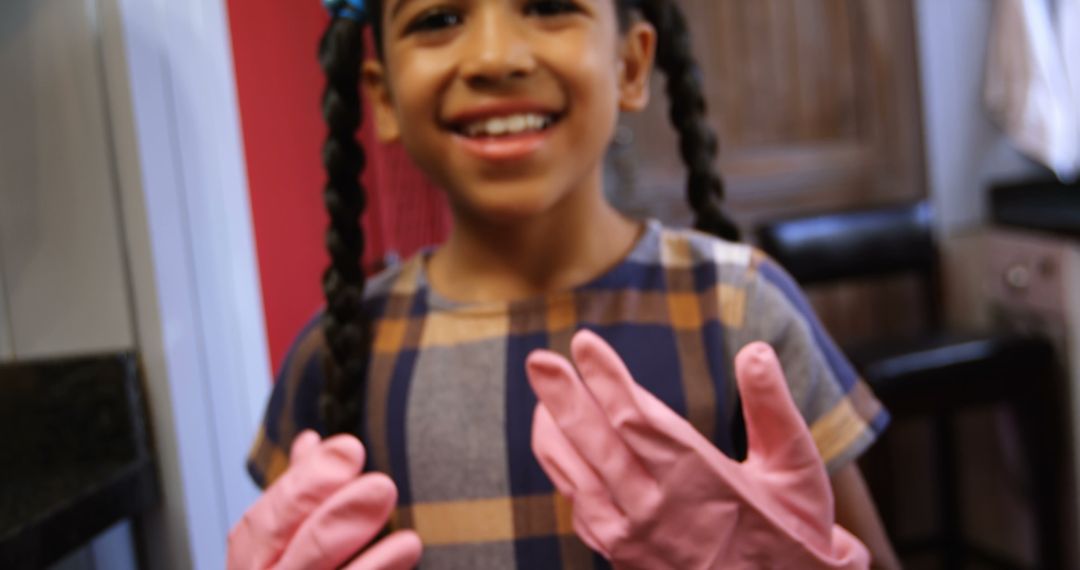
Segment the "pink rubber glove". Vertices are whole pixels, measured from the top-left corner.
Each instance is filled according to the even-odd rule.
[[[742,464],[726,457],[686,421],[634,381],[618,355],[598,335],[582,330],[572,340],[572,354],[580,376],[566,359],[549,351],[536,351],[526,360],[529,380],[540,401],[534,416],[532,444],[535,455],[560,492],[573,502],[573,527],[581,539],[620,568],[700,570],[722,568],[867,568],[870,554],[861,542],[834,523],[833,500],[829,479],[807,428],[792,401],[776,354],[764,342],[747,345],[736,358],[736,373],[746,420],[749,454]]]
[[[347,435],[338,435],[322,441],[315,432],[308,430],[298,436],[292,445],[289,468],[244,515],[229,534],[228,565],[229,570],[250,569],[337,569],[348,561],[347,570],[403,570],[415,567],[421,555],[421,542],[413,531],[398,531],[383,539],[350,561],[384,526],[397,500],[395,484],[385,474],[373,473],[359,476],[365,460],[365,450],[357,438]]]

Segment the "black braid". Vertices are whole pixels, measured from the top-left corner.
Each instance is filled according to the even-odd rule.
[[[723,183],[713,164],[718,152],[718,139],[706,119],[706,106],[702,91],[701,72],[692,53],[689,35],[684,16],[674,0],[622,0],[619,6],[636,8],[657,30],[657,65],[667,78],[666,89],[670,104],[669,116],[679,135],[680,154],[688,169],[687,197],[696,216],[695,228],[734,242],[739,239],[739,230],[719,207],[725,193]],[[746,430],[741,404],[737,398],[730,424],[731,457],[741,461],[746,457],[748,446]],[[620,16],[621,21],[626,21],[624,16]]]
[[[666,90],[669,101],[669,117],[678,134],[680,154],[688,170],[687,197],[695,216],[695,228],[728,240],[738,241],[739,230],[720,208],[724,194],[724,184],[714,165],[718,150],[718,138],[706,119],[706,109],[700,69],[692,53],[689,32],[682,12],[674,0],[638,0],[631,2],[657,30],[657,66],[666,76]]]
[[[323,196],[330,220],[324,239],[332,262],[323,275],[322,284],[327,304],[322,325],[329,352],[324,386],[319,401],[319,412],[326,434],[357,433],[365,400],[365,375],[371,337],[370,322],[364,312],[362,297],[365,281],[360,262],[364,246],[364,237],[359,218],[365,206],[364,190],[360,183],[360,175],[365,165],[365,155],[356,138],[362,115],[359,87],[360,71],[363,58],[363,25],[355,21],[339,17],[333,19],[320,41],[319,60],[327,81],[322,100],[322,112],[329,131],[322,150],[322,158],[327,177]]]

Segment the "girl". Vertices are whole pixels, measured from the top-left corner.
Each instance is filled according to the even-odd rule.
[[[422,552],[424,568],[626,567],[859,566],[861,545],[832,522],[849,530],[866,544],[876,565],[896,565],[854,460],[882,431],[888,417],[833,345],[788,277],[762,254],[734,242],[738,233],[719,208],[723,187],[713,166],[718,144],[704,117],[704,101],[682,14],[672,0],[331,0],[333,17],[319,50],[328,83],[322,106],[330,132],[323,151],[328,180],[324,195],[331,222],[326,241],[333,261],[323,280],[327,303],[324,315],[300,334],[281,372],[248,465],[258,484],[271,487],[230,536],[230,564],[245,567],[337,567],[352,558],[355,567],[410,567]],[[378,134],[386,141],[400,141],[416,163],[447,192],[455,223],[448,242],[366,282],[360,268],[363,152],[356,142],[362,82],[371,100]],[[645,107],[654,61],[666,76],[672,119],[689,172],[687,190],[699,232],[671,230],[620,216],[603,198],[602,160],[620,114]],[[750,356],[734,354],[755,340],[774,347],[802,420],[785,424],[786,392],[756,391],[754,382],[783,378],[769,349],[755,345]],[[353,558],[388,518],[395,532]],[[363,59],[363,26],[371,25],[377,58]],[[748,434],[751,457],[742,466],[722,457],[745,455]],[[577,370],[563,359],[573,351]]]

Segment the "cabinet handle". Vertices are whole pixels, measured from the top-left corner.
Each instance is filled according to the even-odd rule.
[[[1011,289],[1018,291],[1026,290],[1031,285],[1031,273],[1028,267],[1020,262],[1007,268],[1004,275],[1005,284]]]

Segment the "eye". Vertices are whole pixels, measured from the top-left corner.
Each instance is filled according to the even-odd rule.
[[[460,25],[463,21],[463,17],[461,13],[455,10],[444,8],[435,8],[422,13],[409,23],[405,30],[405,34],[443,30],[449,28]]]
[[[580,7],[573,1],[565,0],[537,0],[526,3],[525,10],[525,14],[545,17],[549,17],[563,15],[581,11]]]

